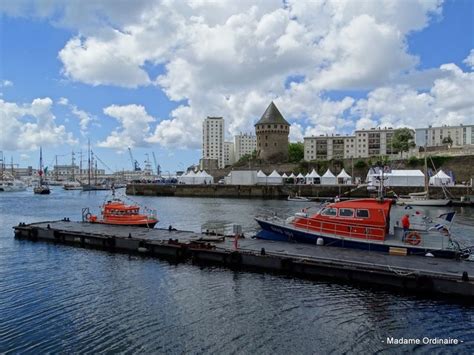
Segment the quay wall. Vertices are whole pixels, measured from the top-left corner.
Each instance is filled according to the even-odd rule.
[[[152,196],[198,197],[231,198],[250,198],[273,199],[285,199],[290,195],[298,194],[302,196],[316,198],[333,197],[337,196],[354,198],[369,197],[369,193],[366,187],[362,187],[358,188],[354,185],[247,185],[191,185],[179,184],[175,185],[134,183],[127,185],[126,192],[129,195]],[[458,199],[462,196],[474,194],[472,188],[463,186],[449,187],[449,192],[453,198]],[[406,195],[412,192],[420,192],[425,189],[422,187],[394,187],[390,189],[398,195]],[[440,198],[445,197],[441,187],[430,187],[430,195],[434,198]]]

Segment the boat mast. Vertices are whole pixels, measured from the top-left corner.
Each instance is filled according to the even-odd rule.
[[[90,141],[88,138],[88,184],[90,187],[91,171],[91,154],[90,145]]]
[[[3,180],[4,178],[4,166],[3,151],[0,151],[0,180]]]
[[[82,173],[83,175],[82,166],[82,162],[83,158],[82,153],[82,148],[80,151],[80,159],[79,174],[79,178],[81,185],[82,183]]]
[[[426,198],[429,199],[429,189],[428,178],[427,161],[427,156],[426,145],[425,143],[424,152],[424,164],[425,180],[425,184]]]
[[[42,153],[42,147],[40,147],[40,165],[39,169],[40,167],[39,174],[40,178],[39,185],[42,186],[43,184],[43,170]]]
[[[58,157],[59,156],[55,155],[55,180],[58,181]]]
[[[71,165],[72,171],[72,175],[71,180],[74,181],[75,177],[75,154],[73,150],[72,152],[72,167]]]

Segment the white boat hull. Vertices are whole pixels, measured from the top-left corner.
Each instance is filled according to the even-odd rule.
[[[400,199],[396,201],[398,205],[403,205],[424,206],[446,206],[450,204],[452,200],[446,199],[425,199],[427,200],[419,199]]]
[[[16,181],[10,182],[4,181],[0,183],[0,192],[18,192],[25,191],[27,187],[26,185],[21,182]]]

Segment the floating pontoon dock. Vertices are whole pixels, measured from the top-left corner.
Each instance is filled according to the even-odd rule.
[[[401,256],[333,247],[270,241],[248,238],[239,238],[237,250],[234,238],[184,231],[164,229],[152,229],[95,224],[64,220],[27,224],[22,223],[14,228],[16,237],[34,241],[41,240],[87,248],[94,248],[114,252],[126,252],[141,253],[151,257],[170,258],[180,262],[191,261],[197,263],[217,264],[226,267],[276,272],[305,277],[314,277],[376,285],[380,287],[395,288],[431,295],[459,296],[474,300],[474,262],[414,256]]]

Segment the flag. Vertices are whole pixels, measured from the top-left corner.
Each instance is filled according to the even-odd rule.
[[[456,212],[451,212],[443,214],[442,214],[438,216],[438,218],[443,219],[444,219],[450,222],[452,221],[454,217]]]
[[[429,231],[432,230],[439,230],[446,229],[446,226],[443,224],[435,224],[435,226],[431,227],[428,229]]]

